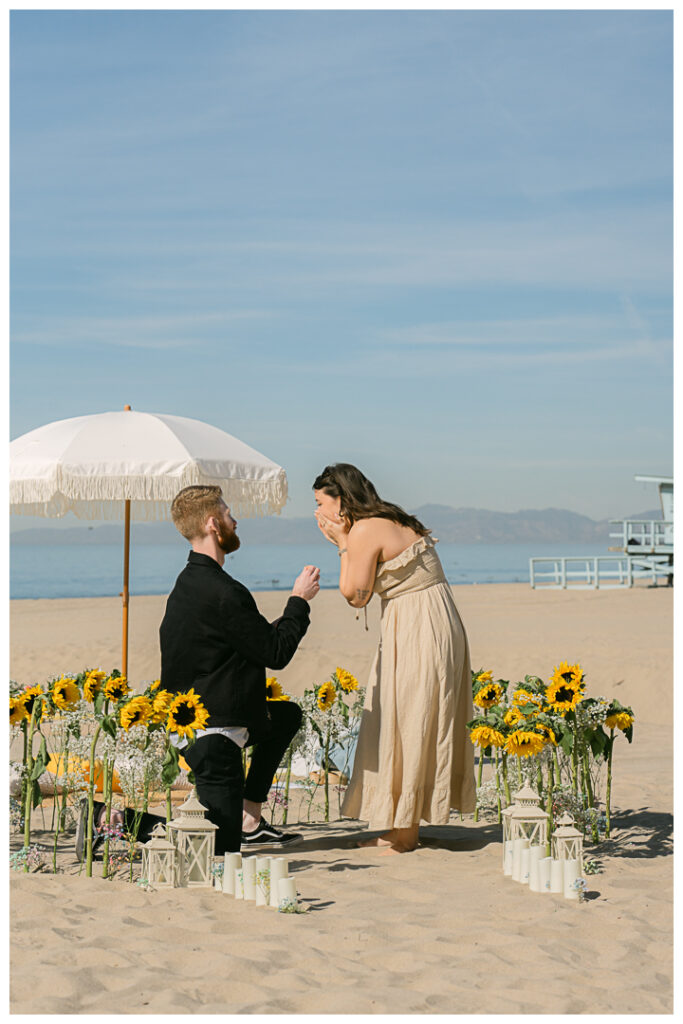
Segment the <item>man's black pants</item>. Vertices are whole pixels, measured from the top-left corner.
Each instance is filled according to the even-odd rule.
[[[275,774],[285,752],[300,726],[302,715],[299,705],[288,701],[272,701],[268,703],[269,721],[260,729],[250,729],[248,745],[253,747],[250,766],[245,780],[243,770],[241,748],[225,735],[213,734],[201,738],[181,753],[193,772],[198,799],[207,809],[207,817],[218,826],[215,841],[215,851],[218,856],[226,852],[239,852],[241,843],[243,800],[261,803],[266,801]]]

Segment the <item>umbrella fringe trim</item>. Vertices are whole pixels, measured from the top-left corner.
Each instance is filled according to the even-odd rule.
[[[194,484],[219,485],[225,499],[236,517],[252,517],[279,514],[287,499],[287,480],[283,470],[274,480],[262,481],[251,479],[211,478],[204,475],[195,467],[190,467],[183,474],[172,479],[154,478],[150,476],[125,476],[99,480],[93,477],[73,476],[61,473],[51,480],[10,481],[10,501],[12,514],[60,517],[71,511],[80,519],[123,519],[125,512],[125,500],[131,500],[131,517],[136,520],[170,520],[170,502],[182,488]]]

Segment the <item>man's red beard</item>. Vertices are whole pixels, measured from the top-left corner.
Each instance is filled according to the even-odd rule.
[[[234,530],[229,533],[224,530],[222,525],[217,533],[217,542],[222,551],[227,554],[234,552],[240,547],[240,539]]]

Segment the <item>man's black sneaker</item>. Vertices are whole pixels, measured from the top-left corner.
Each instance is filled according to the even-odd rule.
[[[295,833],[285,833],[269,824],[261,817],[259,824],[253,832],[241,832],[241,847],[243,851],[253,848],[270,847],[282,848],[294,845],[302,840],[302,835]]]

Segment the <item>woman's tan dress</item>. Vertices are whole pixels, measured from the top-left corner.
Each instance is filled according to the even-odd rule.
[[[465,723],[473,717],[468,640],[431,537],[425,535],[393,559],[378,564],[373,591],[381,596],[381,640],[370,674],[351,781],[342,806],[343,815],[368,821],[371,829],[406,828],[421,821],[433,824],[447,824],[451,808],[466,812],[475,808],[474,752]]]

